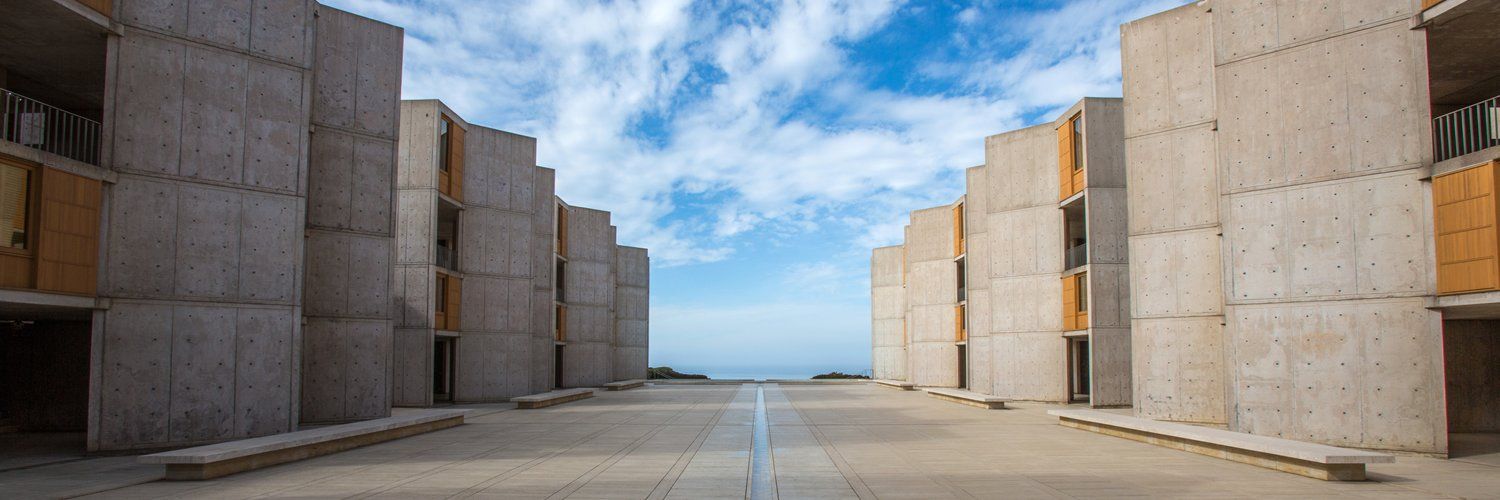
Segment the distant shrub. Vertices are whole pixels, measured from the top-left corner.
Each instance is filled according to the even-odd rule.
[[[836,371],[832,372],[813,376],[812,379],[870,379],[870,377],[862,374],[848,374]]]
[[[687,374],[679,372],[669,367],[664,366],[662,367],[654,367],[648,368],[648,378],[660,380],[683,379],[709,379],[708,375],[696,374]]]

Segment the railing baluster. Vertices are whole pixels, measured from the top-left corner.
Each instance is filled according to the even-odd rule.
[[[97,165],[99,160],[100,122],[41,102],[4,89],[0,89],[0,139],[79,161]]]

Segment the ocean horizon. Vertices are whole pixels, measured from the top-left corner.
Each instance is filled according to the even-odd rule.
[[[857,374],[870,375],[870,368],[832,367],[708,367],[688,365],[675,365],[669,364],[657,364],[653,366],[668,366],[681,373],[706,375],[713,379],[789,379],[793,380],[808,379],[816,375],[837,371],[848,374]]]

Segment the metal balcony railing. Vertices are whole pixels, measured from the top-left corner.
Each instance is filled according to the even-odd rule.
[[[1500,146],[1500,96],[1498,96],[1434,118],[1433,123],[1435,161],[1439,162],[1492,147]]]
[[[93,165],[99,165],[99,150],[101,127],[99,122],[78,115],[4,89],[0,89],[0,139]]]
[[[1073,269],[1087,264],[1087,245],[1079,245],[1067,249],[1065,253],[1065,269]]]

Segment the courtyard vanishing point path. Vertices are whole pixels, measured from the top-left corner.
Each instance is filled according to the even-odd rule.
[[[1167,497],[1264,498],[1268,497],[1443,498],[1500,497],[1500,457],[1491,455],[1449,460],[1399,455],[1397,463],[1372,465],[1367,482],[1328,482],[1059,426],[1045,411],[1056,405],[1016,403],[1008,410],[986,410],[937,400],[919,392],[896,391],[867,384],[789,385],[766,383],[737,385],[653,385],[625,392],[601,392],[595,398],[539,410],[514,410],[508,405],[480,405],[462,426],[285,465],[199,482],[156,481],[97,493],[89,498],[452,498],[702,499],[707,498],[1062,498]],[[4,497],[23,493],[25,469],[0,474]]]

